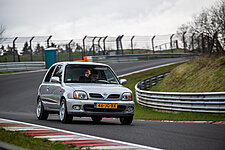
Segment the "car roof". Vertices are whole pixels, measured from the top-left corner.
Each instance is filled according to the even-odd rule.
[[[101,63],[89,62],[75,62],[69,61],[67,62],[59,62],[55,64],[65,64],[63,65],[72,64],[85,65],[96,65],[105,66],[109,66],[106,64]]]

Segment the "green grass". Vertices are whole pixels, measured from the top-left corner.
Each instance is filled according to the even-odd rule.
[[[171,71],[171,73],[161,81],[161,82],[151,89],[152,91],[171,92],[224,92],[225,90],[225,60],[225,56],[221,56],[223,57],[203,57],[197,58],[193,60],[183,64]]]
[[[42,54],[33,54],[32,57],[32,61],[43,61],[45,60],[45,56]],[[13,62],[13,56],[11,55],[8,55],[4,56],[0,56],[0,62]],[[67,53],[59,53],[59,61],[69,61],[69,54]],[[72,55],[72,60],[80,60],[82,59],[82,55],[81,52],[73,52]],[[23,62],[30,61],[30,55],[28,54],[24,54],[26,55],[20,55],[20,61]],[[16,54],[15,59],[15,61],[18,62],[18,57]]]
[[[225,119],[225,115],[218,115],[202,113],[181,112],[180,113],[164,112],[155,111],[149,108],[141,106],[135,102],[135,112],[134,119],[154,120],[178,120],[176,121],[184,120],[193,121],[191,120],[206,121],[224,121]],[[132,90],[133,93],[135,93],[135,84],[144,79],[145,79],[161,74],[168,72],[179,66],[181,66],[185,64],[185,63],[180,64],[176,64],[159,68],[154,69],[146,71],[139,73],[134,74],[127,76],[121,78],[123,78],[128,80],[127,84],[125,86]],[[134,98],[135,99],[136,99],[135,95]]]
[[[73,147],[64,145],[64,144],[60,142],[54,143],[51,142],[45,139],[33,138],[32,136],[25,134],[24,134],[17,132],[7,131],[1,128],[0,129],[0,141],[21,147],[28,149],[35,150],[68,150],[72,150],[75,148]]]

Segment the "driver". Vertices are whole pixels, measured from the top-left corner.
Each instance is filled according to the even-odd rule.
[[[98,72],[95,70],[94,69],[91,73],[90,77],[91,81],[92,82],[96,82],[98,80],[99,76]]]

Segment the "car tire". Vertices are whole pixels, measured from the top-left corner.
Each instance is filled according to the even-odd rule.
[[[95,116],[91,117],[93,122],[97,123],[101,122],[102,118],[103,117],[98,116]]]
[[[47,120],[49,113],[43,109],[45,108],[44,107],[42,102],[40,98],[39,98],[37,102],[36,111],[36,115],[39,120]]]
[[[61,122],[64,123],[71,123],[73,118],[73,116],[69,115],[68,116],[67,110],[66,101],[64,98],[61,102],[60,106],[59,117]]]
[[[121,117],[120,120],[121,124],[126,125],[130,125],[131,124],[133,120],[133,116],[128,116],[130,117]]]

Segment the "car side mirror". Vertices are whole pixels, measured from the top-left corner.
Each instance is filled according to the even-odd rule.
[[[56,83],[61,83],[60,80],[60,78],[58,77],[52,77],[51,80],[51,82]]]
[[[125,85],[127,82],[127,80],[125,79],[120,79],[120,83],[121,85]]]

